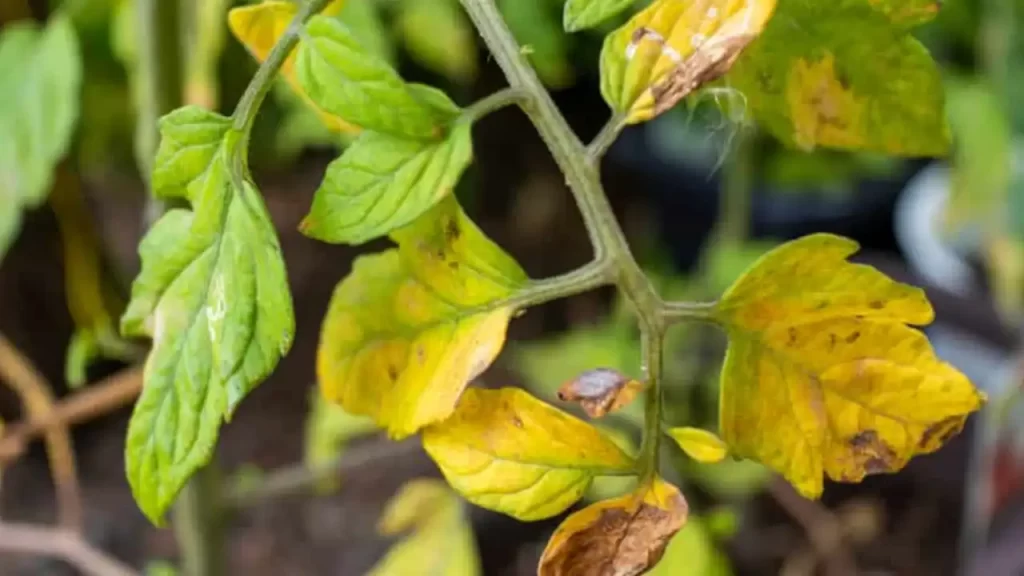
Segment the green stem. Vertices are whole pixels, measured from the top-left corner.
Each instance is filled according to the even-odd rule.
[[[569,126],[527,60],[492,0],[461,0],[462,4],[513,88],[528,94],[522,105],[565,176],[582,216],[595,252],[595,261],[610,268],[612,280],[634,309],[645,338],[660,341],[663,329],[661,312],[664,304],[633,256],[600,182],[599,166],[590,160],[587,150]],[[657,379],[661,365],[661,347],[659,343],[648,347],[652,353],[645,358],[648,382],[648,405],[653,412],[647,416],[654,421],[655,436],[660,418],[660,383]],[[657,461],[657,440],[645,438],[642,461]],[[600,138],[594,152],[610,144],[614,130]]]
[[[639,478],[641,485],[648,483],[658,474],[658,459],[661,435],[662,411],[662,373],[664,334],[660,331],[643,331],[642,336],[642,356],[647,375],[648,388],[645,400],[643,435],[638,464]]]
[[[752,133],[742,127],[736,137],[735,149],[725,168],[725,175],[722,182],[720,205],[721,218],[716,233],[717,239],[725,244],[736,245],[746,241],[749,235],[749,224],[751,213],[751,205],[754,182],[754,139]]]
[[[473,122],[474,122],[491,113],[511,105],[519,104],[525,101],[527,97],[526,93],[521,90],[510,88],[505,88],[486,97],[474,103],[465,109],[463,116]]]
[[[685,321],[710,322],[714,320],[714,312],[717,302],[674,302],[666,302],[661,312],[664,325],[670,325]]]
[[[214,576],[226,573],[226,562],[224,554],[224,525],[225,515],[220,470],[214,460],[208,465],[198,470],[192,477],[177,499],[174,509],[173,526],[180,551],[181,565],[184,574],[188,576]]]
[[[320,12],[331,0],[309,0],[302,5],[284,33],[274,46],[267,58],[259,68],[240,99],[232,116],[234,129],[246,135],[243,141],[243,147],[260,106],[268,93],[277,74],[298,42],[305,23],[314,15]]]
[[[625,125],[625,117],[617,113],[603,126],[601,130],[591,143],[587,147],[587,158],[590,163],[597,164],[618,137]]]

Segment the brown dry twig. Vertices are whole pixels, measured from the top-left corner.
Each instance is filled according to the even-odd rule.
[[[74,532],[60,528],[50,528],[19,524],[9,524],[0,522],[0,551],[53,557],[61,559],[70,564],[83,573],[90,576],[136,576],[137,572],[128,566],[96,549]]]
[[[54,425],[45,430],[44,435],[51,472],[54,480],[60,525],[66,530],[77,531],[81,528],[82,514],[81,500],[73,448],[69,431],[66,426]],[[54,397],[50,385],[29,360],[5,337],[0,333],[0,378],[16,392],[30,418],[41,420],[51,415],[54,409]]]

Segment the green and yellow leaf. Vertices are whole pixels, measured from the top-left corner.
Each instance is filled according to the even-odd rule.
[[[679,427],[668,430],[668,434],[688,456],[699,462],[706,463],[713,463],[722,461],[728,454],[728,446],[716,435],[706,430],[690,427]]]
[[[633,493],[622,497],[595,503],[569,516],[553,534],[542,555],[538,571],[539,576],[582,576],[610,574],[644,574],[660,561],[669,542],[687,521],[688,505],[677,488],[657,477]]]
[[[778,12],[726,78],[731,87],[743,93],[756,119],[781,141],[808,151],[818,146],[881,152],[907,156],[945,155],[951,140],[943,108],[943,91],[939,70],[923,45],[892,20],[907,3],[860,0],[840,0],[825,3],[812,0],[790,0],[780,3]]]
[[[6,25],[0,35],[0,75],[6,87],[0,112],[0,260],[4,255],[20,229],[22,210],[37,207],[44,201],[52,186],[54,169],[66,153],[80,113],[81,59],[77,38],[70,19],[66,15],[58,13],[52,17],[44,29],[39,29],[33,22],[21,21]]]
[[[635,467],[634,460],[594,427],[537,399],[520,389],[487,390],[471,388],[465,391],[454,413],[447,419],[424,430],[422,440],[425,449],[438,465],[451,486],[476,505],[507,514],[523,521],[543,519],[560,513],[582,497],[595,476],[630,474]]]
[[[857,482],[869,474],[899,471],[914,455],[932,452],[961,429],[967,416],[981,406],[985,398],[961,372],[936,358],[924,334],[908,326],[928,324],[934,313],[922,290],[895,282],[871,267],[844,261],[859,248],[854,241],[827,234],[815,234],[786,244],[767,253],[727,291],[717,306],[715,317],[728,331],[730,342],[721,378],[720,429],[731,453],[756,459],[784,475],[805,497],[816,498],[822,493],[824,474],[836,481]]]
[[[527,277],[516,263],[474,225],[451,196],[411,224],[391,234],[399,248],[357,259],[350,274],[336,289],[323,325],[318,356],[318,373],[323,394],[352,413],[370,416],[394,438],[409,436],[424,426],[448,418],[467,384],[490,365],[504,344],[506,328],[514,309],[502,302],[527,284]]]
[[[290,347],[294,331],[294,319],[285,269],[276,235],[255,185],[233,164],[238,133],[230,130],[230,119],[190,106],[171,113],[160,121],[162,138],[152,185],[162,196],[188,199],[192,209],[172,209],[156,222],[141,243],[142,270],[133,285],[131,301],[122,319],[122,333],[131,336],[151,336],[154,342],[144,369],[144,386],[128,428],[126,462],[129,482],[139,506],[157,524],[189,477],[211,457],[222,420],[228,419],[244,396],[267,376]]]
[[[411,574],[429,574],[439,576],[475,576],[482,573],[472,528],[465,514],[462,502],[442,481],[431,479],[416,479],[405,484],[400,491],[388,504],[380,520],[378,529],[381,534],[391,536],[409,532],[405,538],[394,545],[387,554],[370,572],[370,576],[405,576]]]
[[[451,193],[473,156],[470,120],[456,122],[443,140],[413,140],[367,130],[336,160],[330,164],[323,182],[315,195],[310,214],[303,221],[301,229],[308,236],[331,243],[360,244],[388,233],[411,222]],[[453,117],[459,110],[443,93],[435,92],[433,96]],[[426,88],[416,87],[425,94]]]
[[[614,111],[625,115],[627,123],[644,122],[669,109],[693,91],[725,74],[751,41],[756,39],[774,13],[777,0],[707,0],[688,2],[673,0],[656,0],[627,23],[606,38],[601,55],[601,88],[604,98]]]

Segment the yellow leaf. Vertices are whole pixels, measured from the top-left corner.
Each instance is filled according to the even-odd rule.
[[[842,148],[861,148],[866,140],[865,126],[866,122],[864,101],[858,98],[839,81],[835,68],[834,56],[827,51],[820,60],[810,63],[803,59],[797,60],[788,77],[786,92],[794,129],[793,141],[804,150],[812,150],[818,145]]]
[[[687,503],[677,488],[658,478],[635,492],[622,497],[596,503],[569,516],[553,534],[542,555],[538,572],[539,576],[597,576],[609,574],[642,574],[657,564],[670,540],[686,522],[688,511]]]
[[[287,29],[299,8],[294,2],[283,0],[279,1],[269,0],[258,4],[233,8],[228,14],[228,24],[232,33],[258,62],[262,63],[266,60],[274,46]],[[303,90],[297,80],[294,67],[295,51],[293,50],[280,69],[280,74],[305,103],[315,110],[325,125],[334,132],[345,133],[359,133],[360,128],[347,122],[341,118],[328,113],[317,107]],[[334,0],[321,12],[329,16],[336,15],[342,7],[345,0]]]
[[[476,505],[504,513],[524,521],[537,520],[558,514],[581,498],[595,476],[631,474],[635,464],[615,443],[592,426],[537,399],[520,389],[483,390],[467,389],[451,418],[425,429],[422,436],[424,448],[437,463],[451,486]]]
[[[747,45],[759,35],[775,10],[776,0],[704,0],[683,2],[678,0],[656,0],[606,39],[601,58],[602,94],[615,111],[626,114],[628,123],[643,122],[671,108],[680,100],[704,84],[716,80],[728,71]]]
[[[632,402],[638,393],[643,390],[644,384],[613,369],[601,368],[586,371],[575,378],[564,383],[557,392],[559,400],[578,402],[590,418],[600,418],[610,412],[616,411]]]
[[[513,308],[500,304],[528,281],[519,266],[472,223],[451,195],[409,225],[390,234],[400,247],[356,260],[351,274],[336,289],[323,325],[318,356],[318,375],[323,393],[351,413],[371,416],[395,438],[405,437],[432,423],[445,419],[452,412],[465,386],[488,367],[504,344],[505,333]]]
[[[407,532],[412,533],[391,548],[388,553],[370,572],[371,576],[404,576],[412,574],[429,574],[439,576],[475,576],[481,572],[472,528],[464,515],[462,504],[455,494],[441,481],[432,479],[416,479],[408,482],[388,504],[380,520],[378,528],[382,535],[392,536]]]
[[[932,452],[961,429],[968,414],[981,406],[985,398],[961,372],[936,358],[924,334],[906,324],[923,325],[933,320],[933,311],[922,290],[895,282],[871,267],[844,261],[859,248],[855,241],[827,234],[815,234],[786,244],[764,255],[726,293],[716,308],[716,319],[727,328],[730,341],[721,381],[720,430],[733,453],[756,459],[784,475],[804,496],[813,498],[821,495],[824,474],[837,481],[858,482],[867,474],[898,471],[916,454]]]
[[[723,460],[728,452],[728,447],[718,436],[706,430],[689,427],[671,428],[668,433],[686,454],[698,462],[707,463],[714,463]]]

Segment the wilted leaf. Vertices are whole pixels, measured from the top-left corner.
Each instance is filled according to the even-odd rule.
[[[154,342],[144,370],[144,386],[128,428],[126,459],[128,479],[140,508],[157,524],[187,479],[211,457],[222,420],[229,418],[243,397],[267,376],[290,347],[294,331],[292,305],[278,241],[261,198],[251,181],[231,168],[237,133],[229,131],[230,119],[196,108],[183,108],[164,117],[160,122],[162,136],[152,187],[166,197],[187,198],[193,209],[172,209],[148,231],[140,246],[142,269],[133,285],[131,301],[122,319],[122,333],[133,336],[150,335]]]
[[[364,48],[344,24],[335,19],[322,16],[314,16],[306,25],[305,35],[299,46],[295,63],[299,82],[307,95],[323,110],[366,129],[408,138],[433,139],[443,136],[451,116],[439,110],[432,101],[421,101],[422,95],[407,85],[389,65]]]
[[[961,429],[968,414],[980,407],[985,398],[961,372],[936,358],[925,336],[906,324],[925,325],[933,319],[933,311],[922,290],[894,282],[871,267],[844,261],[859,248],[854,241],[827,234],[815,234],[786,244],[766,254],[728,290],[719,303],[714,316],[728,331],[730,343],[721,377],[720,430],[733,453],[757,459],[785,476],[803,495],[813,498],[821,494],[824,474],[837,481],[857,482],[867,474],[898,471],[916,454],[932,452]]]
[[[375,432],[378,428],[371,418],[349,414],[339,406],[326,402],[317,389],[311,395],[311,409],[307,417],[305,429],[304,462],[310,469],[329,465],[344,455],[348,442],[356,438]],[[328,492],[338,489],[339,477],[329,477],[316,485],[321,492]]]
[[[601,88],[603,96],[614,111],[625,114],[628,123],[644,122],[671,108],[680,100],[701,86],[718,78],[727,72],[749,43],[759,35],[775,10],[776,0],[714,0],[698,2],[681,2],[677,0],[655,0],[652,4],[637,14],[626,24],[607,37],[601,55]]]
[[[629,474],[634,470],[634,461],[613,442],[592,426],[541,401],[518,389],[487,390],[471,388],[466,390],[454,413],[447,419],[423,430],[423,445],[430,456],[435,460],[451,486],[476,505],[504,513],[524,521],[546,518],[560,513],[581,498],[595,476]]]
[[[463,172],[472,159],[471,121],[456,121],[444,140],[412,140],[366,130],[337,160],[330,164],[323,182],[315,195],[310,214],[304,219],[301,228],[306,235],[326,242],[360,244],[388,233],[411,222],[452,192]],[[436,97],[453,116],[459,109],[438,91]]]
[[[558,396],[561,401],[579,402],[584,411],[592,418],[598,418],[615,411],[632,402],[638,393],[644,389],[644,384],[621,373],[616,370],[605,368],[589,370],[566,382],[559,389]]]
[[[258,4],[233,8],[228,15],[228,24],[232,33],[258,62],[263,63],[269,55],[273,47],[284,34],[298,10],[298,4],[285,0],[269,0]],[[305,92],[297,79],[295,69],[295,51],[293,50],[280,69],[279,73],[303,100],[315,110],[325,125],[333,131],[346,133],[357,132],[359,128],[336,115],[323,111]],[[325,13],[330,14],[340,9],[345,0],[335,0],[325,9]]]
[[[633,0],[569,0],[565,3],[563,19],[563,27],[568,32],[576,32],[588,28],[593,28],[627,9],[633,4]]]
[[[749,47],[728,76],[729,85],[743,93],[757,121],[782,141],[808,151],[817,146],[875,151],[908,156],[941,155],[948,150],[950,139],[943,109],[943,90],[938,68],[924,47],[903,28],[894,25],[883,12],[872,8],[870,0],[838,0],[830,3],[813,0],[792,0],[783,3],[758,40]]]
[[[562,88],[571,84],[574,78],[574,74],[569,57],[568,39],[562,29],[555,3],[548,0],[498,0],[497,4],[507,24],[540,78],[548,86],[554,88]]]
[[[554,533],[542,555],[538,572],[539,576],[598,576],[610,574],[642,574],[659,562],[670,540],[686,523],[689,507],[678,489],[657,477],[632,494],[594,504],[569,516]]]
[[[406,0],[401,3],[397,26],[411,57],[426,68],[437,72],[457,83],[466,84],[473,80],[477,73],[476,32],[456,0]]]
[[[370,572],[371,576],[405,576],[413,574],[428,574],[434,576],[474,576],[481,573],[481,569],[472,528],[465,516],[462,503],[443,481],[431,479],[418,479],[407,482],[388,504],[380,520],[379,529],[382,534],[391,536],[411,531],[408,536],[393,546],[385,557]]]
[[[716,435],[703,429],[688,427],[679,427],[668,430],[668,434],[680,447],[686,454],[698,462],[707,463],[719,462],[725,458],[728,452],[728,446]]]
[[[396,439],[412,434],[422,427],[448,417],[466,385],[489,366],[504,344],[505,332],[513,309],[500,303],[526,284],[527,278],[517,264],[482,233],[462,211],[454,197],[450,197],[409,225],[391,234],[400,247],[358,259],[354,263],[352,272],[336,289],[323,324],[318,359],[319,382],[326,397],[342,405],[349,413],[370,415]]]
[[[68,17],[58,13],[52,17],[45,29],[41,30],[33,23],[21,21],[5,26],[0,34],[0,79],[4,84],[3,104],[0,108],[0,260],[4,255],[20,229],[22,209],[39,207],[50,191],[55,166],[66,153],[79,115],[79,101],[81,82],[81,59],[75,31]]]

